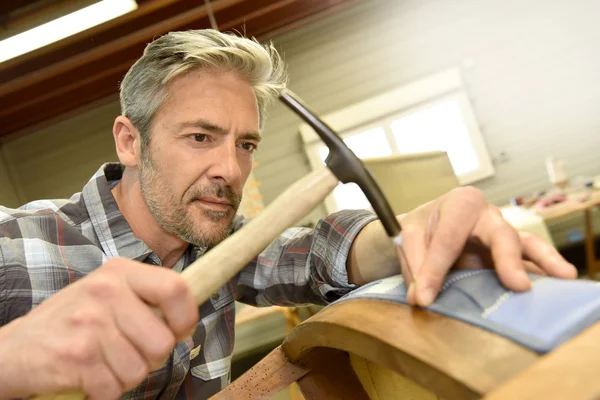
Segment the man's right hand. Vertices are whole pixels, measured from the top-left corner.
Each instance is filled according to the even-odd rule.
[[[15,320],[0,329],[0,377],[1,397],[13,398],[55,393],[70,389],[81,389],[90,399],[116,399],[124,392],[137,386],[150,372],[159,368],[169,357],[176,342],[184,340],[193,334],[198,320],[198,308],[187,284],[178,274],[168,269],[148,265],[122,258],[117,258],[109,261],[88,276],[65,288],[41,304],[25,316]],[[154,309],[162,312],[162,318]]]

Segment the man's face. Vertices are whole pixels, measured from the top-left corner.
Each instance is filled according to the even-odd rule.
[[[204,71],[193,71],[175,79],[169,84],[168,97],[155,115],[150,136],[150,145],[142,151],[140,170],[141,191],[150,210],[163,230],[198,246],[214,246],[228,236],[233,218],[241,200],[242,190],[252,168],[252,155],[260,139],[257,107],[253,90],[248,83],[233,73],[211,73]]]

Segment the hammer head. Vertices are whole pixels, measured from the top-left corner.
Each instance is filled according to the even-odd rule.
[[[382,223],[388,235],[393,238],[399,235],[401,228],[390,206],[381,189],[373,176],[363,163],[345,143],[339,135],[304,105],[297,96],[287,89],[280,93],[280,100],[290,108],[315,130],[329,149],[329,154],[325,161],[327,166],[341,182],[346,183],[353,182],[357,184],[366,196]]]

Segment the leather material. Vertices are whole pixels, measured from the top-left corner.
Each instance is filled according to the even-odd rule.
[[[428,309],[432,311],[479,327],[503,336],[539,353],[547,353],[565,341],[573,337],[600,319],[600,283],[584,280],[563,280],[530,274],[533,284],[532,288],[529,292],[518,293],[508,290],[500,283],[495,272],[491,270],[452,271],[446,279],[439,297]],[[399,275],[370,283],[355,290],[337,301],[348,301],[365,298],[386,300],[406,304],[406,289],[402,276]]]

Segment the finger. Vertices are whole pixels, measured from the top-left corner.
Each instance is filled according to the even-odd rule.
[[[148,266],[142,264],[137,268],[126,268],[125,271],[128,284],[139,297],[148,303],[160,309],[168,325],[178,340],[185,340],[194,329],[199,318],[197,305],[188,285],[179,274],[171,270]]]
[[[116,326],[111,330],[103,334],[101,338],[101,346],[105,360],[110,369],[121,385],[123,392],[134,388],[145,379],[149,372],[149,368],[148,363],[131,342],[124,337]],[[153,336],[147,335],[143,337]]]
[[[118,380],[107,365],[102,363],[97,363],[86,371],[85,375],[82,378],[82,390],[86,395],[88,400],[115,400],[119,398],[123,392],[123,388]]]
[[[474,189],[468,189],[454,192],[440,203],[437,224],[431,228],[432,233],[430,244],[427,250],[425,258],[416,277],[416,303],[422,306],[429,306],[438,294],[446,275],[461,253],[474,227],[485,202],[481,194],[478,196],[471,193],[479,193]]]
[[[577,277],[577,270],[575,266],[564,259],[560,253],[551,245],[538,236],[528,232],[520,232],[520,238],[523,248],[523,256],[537,265],[541,269],[547,272],[550,276],[567,279],[573,279]]]
[[[426,243],[423,231],[413,230],[403,230],[402,235],[402,244],[396,246],[396,253],[401,266],[401,271],[405,284],[408,289],[406,298],[409,305],[416,305],[416,297],[414,279],[418,271],[417,266],[421,266],[427,250]]]
[[[405,279],[409,284],[418,274],[419,270],[422,265],[426,254],[429,241],[424,230],[407,228],[402,231],[402,252],[405,260],[400,260],[402,268],[407,270],[405,275]]]
[[[544,276],[548,276],[547,272],[542,269],[534,263],[528,260],[523,260],[523,265],[526,272]]]
[[[453,268],[464,270],[462,269],[469,269],[473,270],[480,269],[493,269],[493,261],[488,248],[477,238],[470,238],[466,244],[463,252],[459,257]]]
[[[429,239],[426,237],[426,233],[418,222],[411,224],[410,219],[406,219],[406,224],[402,224],[402,230],[401,234],[402,244],[396,244],[396,254],[401,266],[401,271],[407,290],[406,299],[409,305],[416,305],[416,294],[414,281],[425,256]]]
[[[401,249],[396,251],[400,261],[404,278],[407,285],[411,283],[418,274],[419,270],[422,265],[433,234],[433,229],[437,224],[439,217],[439,212],[432,212],[428,210],[435,209],[435,202],[429,202],[413,210],[413,214],[407,217],[406,216],[400,221],[402,229],[401,235],[402,239]]]
[[[410,268],[407,258],[402,245],[396,245],[395,250],[396,250],[396,254],[401,266],[401,273],[404,280],[404,284],[406,285],[407,289],[406,299],[408,304],[412,305],[416,304],[415,295],[415,288],[413,275]]]
[[[114,319],[117,327],[145,359],[151,371],[160,367],[168,358],[176,343],[176,338],[163,319],[146,304],[143,302],[131,292],[125,292],[119,300],[113,310]]]
[[[483,214],[473,233],[490,249],[493,263],[496,271],[502,283],[508,288],[515,291],[523,291],[527,290],[531,287],[531,283],[526,273],[522,258],[522,250],[520,238],[516,230],[502,218],[501,214],[491,207],[489,211]]]

